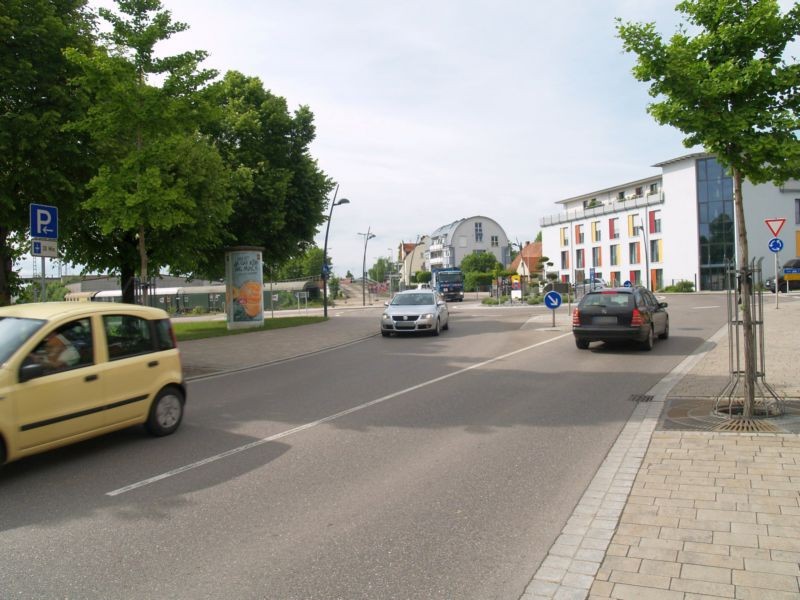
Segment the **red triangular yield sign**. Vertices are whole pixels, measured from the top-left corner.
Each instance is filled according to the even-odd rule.
[[[784,218],[776,218],[774,219],[766,219],[765,223],[772,233],[774,237],[778,237],[779,233],[781,229],[785,223],[786,219]]]

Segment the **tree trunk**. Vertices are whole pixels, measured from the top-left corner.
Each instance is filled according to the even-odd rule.
[[[745,366],[744,375],[743,399],[744,403],[742,417],[747,418],[752,418],[755,396],[756,364],[754,348],[755,337],[752,316],[751,295],[752,281],[749,270],[749,253],[742,195],[742,175],[739,169],[733,168],[734,204],[737,228],[739,287],[740,292],[743,333],[744,359]],[[735,340],[729,340],[729,344],[733,344]]]
[[[122,303],[135,304],[135,269],[125,261],[123,259],[120,269],[120,274],[122,298]]]
[[[145,230],[143,225],[140,224],[138,238],[138,246],[140,261],[140,278],[142,285],[142,304],[147,306],[149,293],[148,288],[148,259],[145,244]]]
[[[10,304],[11,298],[10,289],[11,275],[13,267],[13,262],[11,257],[11,253],[8,241],[9,230],[5,227],[0,226],[0,306],[6,306]]]

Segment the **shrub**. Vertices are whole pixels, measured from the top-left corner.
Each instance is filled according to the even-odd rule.
[[[694,283],[690,281],[686,280],[681,280],[674,284],[675,285],[668,286],[662,291],[666,292],[679,293],[694,292]]]
[[[492,297],[487,297],[482,300],[482,304],[487,305],[496,305],[498,304],[498,300],[496,298]]]

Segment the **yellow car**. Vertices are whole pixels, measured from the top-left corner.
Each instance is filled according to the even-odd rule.
[[[167,313],[159,309],[126,304],[54,302],[0,307],[0,464],[116,430],[143,423],[151,435],[161,436],[173,433],[179,426],[183,417],[186,394],[179,353]]]

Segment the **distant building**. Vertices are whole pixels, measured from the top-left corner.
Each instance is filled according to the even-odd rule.
[[[541,219],[543,252],[550,258],[562,281],[581,282],[593,275],[618,286],[627,281],[659,290],[680,280],[692,281],[698,290],[720,290],[725,288],[725,272],[728,265],[737,259],[737,229],[734,213],[732,179],[710,153],[694,153],[655,164],[662,169],[661,174],[559,201],[564,211]],[[773,236],[764,223],[766,219],[782,218],[787,221],[780,234],[785,246],[780,255],[781,263],[800,254],[800,181],[792,180],[781,186],[742,182],[749,253],[751,259],[773,257],[767,245]],[[772,272],[767,260],[764,265],[765,276]]]
[[[431,238],[427,235],[420,235],[416,242],[401,242],[399,247],[398,258],[400,265],[400,276],[403,286],[406,287],[411,283],[411,278],[419,271],[426,270],[425,261],[425,257]]]
[[[494,220],[484,216],[476,216],[459,220],[443,226],[434,231],[430,237],[430,244],[426,259],[426,264],[430,269],[459,267],[464,257],[470,254],[485,252],[492,253],[501,264],[506,265],[510,262],[510,251],[508,238],[502,227]]]
[[[533,273],[533,275],[541,273],[541,268],[539,262],[543,255],[541,242],[525,242],[520,252],[511,263],[509,270],[519,275],[523,278],[529,279]]]

